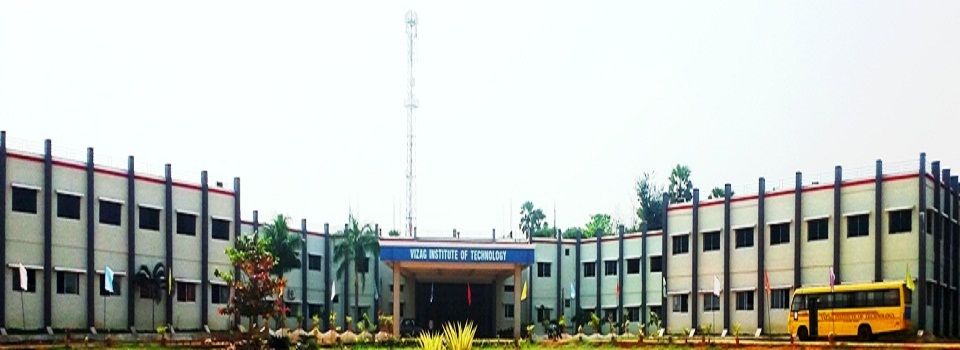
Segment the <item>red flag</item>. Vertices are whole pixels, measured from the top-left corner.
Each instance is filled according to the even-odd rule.
[[[471,287],[469,283],[467,285],[467,289],[466,296],[468,305],[471,305],[472,303],[472,296]]]
[[[616,295],[620,296],[619,295],[621,294],[621,287],[619,281],[616,285]]]
[[[767,270],[764,270],[764,284],[765,292],[768,294],[770,294],[771,290],[769,278],[769,274],[768,274]]]

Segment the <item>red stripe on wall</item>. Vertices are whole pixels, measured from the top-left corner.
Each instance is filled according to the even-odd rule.
[[[41,156],[9,150],[7,151],[8,157],[41,163],[45,160]],[[60,159],[53,159],[52,163],[57,166],[79,170],[86,170],[85,163],[76,162]],[[99,167],[95,165],[94,170],[97,173],[124,178],[128,175],[121,171]],[[148,175],[136,174],[135,179],[158,184],[165,184],[165,179]],[[180,181],[173,181],[173,186],[200,191],[201,187],[200,185],[188,183]],[[233,191],[219,188],[208,188],[209,192],[233,197]]]

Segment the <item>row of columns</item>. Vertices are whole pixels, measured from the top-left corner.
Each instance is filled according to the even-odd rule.
[[[53,169],[52,142],[48,139],[44,141],[42,202],[43,258],[43,308],[42,313],[44,326],[53,326],[53,312],[52,308],[53,286],[52,244],[53,236]],[[86,244],[85,261],[86,276],[85,280],[86,292],[85,307],[87,327],[95,327],[95,288],[98,274],[95,265],[96,219],[94,215],[97,195],[95,189],[96,170],[93,148],[88,148],[86,162],[83,169],[85,174],[85,240]],[[135,164],[133,156],[129,156],[125,175],[127,182],[126,214],[127,222],[127,284],[129,292],[126,297],[127,309],[127,328],[135,328],[137,297],[135,279],[137,269],[136,260],[136,217],[137,213]],[[209,291],[209,190],[207,172],[203,171],[201,175],[201,284],[200,321],[203,326],[208,323]],[[173,205],[172,190],[173,184],[170,164],[165,164],[164,201],[165,223],[164,233],[165,253],[165,265],[168,272],[173,271]],[[6,262],[6,212],[7,162],[6,131],[0,131],[0,204],[0,261]],[[234,232],[239,232],[240,215],[240,178],[234,178]],[[7,304],[6,274],[8,269],[4,268],[0,270],[0,306]],[[166,322],[171,323],[173,319],[173,300],[167,300],[164,312]],[[0,311],[0,325],[6,325],[6,314]]]

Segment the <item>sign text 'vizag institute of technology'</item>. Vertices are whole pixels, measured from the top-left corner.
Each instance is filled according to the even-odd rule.
[[[533,260],[533,251],[526,249],[487,249],[475,248],[407,247],[381,247],[381,260],[420,261],[443,262],[471,262],[482,263],[486,262],[499,263],[528,263]]]

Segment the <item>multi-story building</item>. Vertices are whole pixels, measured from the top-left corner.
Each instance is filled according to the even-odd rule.
[[[755,192],[733,195],[728,184],[725,196],[701,201],[697,190],[687,203],[666,203],[664,228],[632,233],[620,228],[613,235],[585,238],[504,239],[492,234],[489,239],[381,238],[381,251],[369,257],[359,270],[340,275],[334,251],[340,228],[326,223],[309,228],[305,219],[289,231],[303,237],[300,268],[289,272],[285,300],[290,310],[287,321],[291,326],[301,315],[305,326],[314,314],[326,325],[327,311],[336,311],[341,325],[346,315],[396,314],[436,328],[447,319],[468,318],[480,323],[483,337],[563,315],[569,319],[581,309],[612,319],[647,322],[654,312],[670,332],[706,325],[720,331],[739,323],[745,329],[761,328],[767,334],[785,332],[791,292],[801,286],[828,284],[831,270],[838,283],[903,280],[907,274],[917,279],[909,317],[914,326],[940,336],[958,336],[960,236],[958,178],[923,156],[911,166],[886,169],[879,160],[869,175],[845,176],[838,166],[831,181],[805,181],[799,172],[793,184],[769,189],[762,177]],[[227,330],[233,322],[217,312],[227,301],[231,292],[213,271],[231,269],[223,252],[239,234],[250,234],[267,223],[254,212],[252,220],[241,220],[239,178],[228,188],[209,184],[205,171],[197,183],[174,180],[168,164],[162,177],[137,172],[133,156],[124,170],[96,164],[92,148],[84,161],[55,157],[49,140],[40,154],[7,148],[5,133],[0,138],[0,259],[8,267],[0,270],[0,325],[8,329],[85,329],[89,327],[148,330],[164,322],[182,330]],[[133,277],[143,267],[151,270],[160,262],[173,279],[155,304],[152,292]],[[108,266],[116,272],[115,293],[104,293],[103,271]],[[18,269],[22,263],[28,271],[27,289],[21,292]]]

